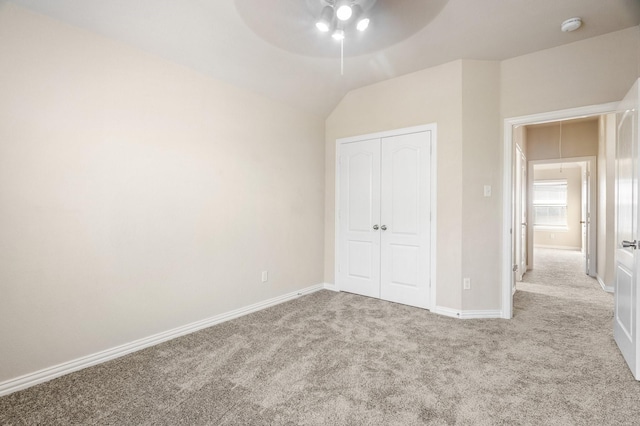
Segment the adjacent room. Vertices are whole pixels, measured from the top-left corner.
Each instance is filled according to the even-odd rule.
[[[501,1],[497,0],[283,0],[140,0],[0,0],[0,424],[630,424],[640,416],[640,344],[637,339],[638,199],[638,79],[640,75],[640,3],[636,0]]]
[[[520,231],[516,237],[516,263],[523,266],[517,280],[522,281],[524,273],[539,266],[541,259],[536,254],[543,251],[549,254],[543,258],[554,258],[550,253],[556,252],[558,256],[571,255],[558,253],[557,250],[579,251],[582,265],[582,273],[598,278],[596,270],[603,272],[608,269],[613,269],[612,264],[605,264],[606,255],[598,267],[596,260],[598,253],[598,227],[606,228],[607,223],[613,224],[613,215],[605,209],[607,189],[612,197],[616,185],[612,174],[607,175],[606,149],[615,151],[615,137],[607,138],[606,127],[616,119],[603,115],[524,126],[519,133],[517,141],[517,152],[519,163],[517,179],[520,183],[515,189],[518,202],[517,214],[520,218]],[[605,246],[607,233],[600,235],[601,245]],[[600,282],[606,290],[604,283],[605,278],[599,277]],[[613,168],[613,157],[608,165]]]

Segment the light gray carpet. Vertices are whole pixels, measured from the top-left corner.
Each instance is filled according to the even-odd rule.
[[[435,315],[427,311],[349,294],[323,291],[184,337],[0,398],[0,424],[133,424],[310,425],[519,424],[572,425],[637,424],[640,420],[640,386],[631,376],[612,339],[612,296],[603,292],[596,281],[580,273],[580,253],[544,251],[537,253],[539,268],[528,274],[516,293],[514,320],[458,320]]]

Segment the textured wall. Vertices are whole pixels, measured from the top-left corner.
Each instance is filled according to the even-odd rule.
[[[0,221],[0,381],[112,347],[322,282],[324,168],[324,120],[254,94],[210,79],[199,74],[117,43],[5,4],[0,9]],[[270,272],[268,285],[260,282],[262,269]]]
[[[499,62],[464,60],[463,65],[463,161],[462,174],[463,178],[462,233],[462,276],[471,279],[471,289],[462,290],[462,309],[471,311],[496,310],[501,309],[500,290],[496,278],[500,276],[501,254],[501,234],[502,182],[501,168],[497,166],[501,159],[501,148],[499,107],[500,95]],[[484,196],[485,185],[491,186],[491,196]]]
[[[640,27],[634,27],[624,30],[506,60],[501,62],[501,109],[503,118],[513,117],[618,101],[622,99],[639,76]]]

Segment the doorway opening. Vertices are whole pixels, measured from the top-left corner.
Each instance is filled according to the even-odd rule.
[[[528,163],[529,188],[527,201],[529,208],[531,225],[525,240],[529,247],[527,259],[528,270],[535,269],[547,257],[537,256],[540,249],[553,250],[566,250],[580,252],[581,263],[580,272],[596,278],[597,225],[596,156],[589,157],[543,160],[533,160]]]
[[[596,124],[603,121],[598,117],[614,113],[618,103],[604,104],[513,118],[505,120],[504,138],[503,225],[502,318],[511,318],[513,314],[513,297],[516,288],[515,284],[534,266],[534,237],[535,227],[533,218],[536,209],[533,205],[534,183],[534,165],[554,164],[554,166],[542,166],[541,171],[545,168],[564,164],[577,163],[576,168],[580,174],[582,183],[587,182],[590,186],[581,185],[580,192],[587,191],[583,198],[590,199],[586,206],[591,206],[591,227],[585,219],[585,231],[580,223],[580,240],[585,237],[585,242],[580,244],[581,253],[584,253],[584,272],[596,275],[596,221],[595,214],[598,209],[593,207],[599,195],[596,191],[598,182],[597,169],[599,157],[577,150],[569,140],[567,123],[595,122],[598,135],[596,139],[602,136],[601,126]],[[540,204],[538,209],[539,216],[546,212],[545,224],[560,227],[563,219],[563,208],[546,208]],[[528,127],[540,129],[538,133],[547,134],[538,145],[531,142],[527,136]],[[553,190],[562,190],[562,185],[558,184]],[[600,147],[596,141],[596,155]],[[577,228],[576,224],[572,223],[570,228]],[[556,231],[553,239],[559,239]],[[556,179],[561,184],[563,178]],[[585,235],[590,230],[592,235]]]

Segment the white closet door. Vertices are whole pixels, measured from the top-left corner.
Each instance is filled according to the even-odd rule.
[[[430,289],[429,285],[430,271],[430,154],[431,132],[420,132],[411,134],[382,138],[381,221],[381,299],[426,308],[430,307]]]
[[[380,139],[374,139],[344,144],[340,147],[340,207],[339,216],[340,232],[339,262],[340,290],[380,298],[380,231],[373,228],[379,228],[380,208]]]

